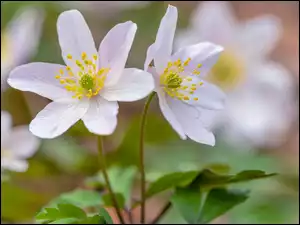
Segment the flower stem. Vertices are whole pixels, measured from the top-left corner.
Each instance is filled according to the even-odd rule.
[[[164,216],[166,212],[170,209],[171,205],[171,202],[168,202],[161,211],[154,219],[151,223],[152,224],[156,224],[161,218],[162,217]]]
[[[117,200],[113,192],[109,179],[107,172],[106,165],[105,157],[103,151],[103,146],[102,137],[100,136],[98,136],[98,147],[99,159],[101,166],[104,178],[110,195],[114,208],[116,209],[117,215],[121,224],[125,224],[124,220],[121,213],[120,208],[119,208]]]
[[[140,131],[140,156],[140,163],[141,183],[141,215],[140,220],[141,224],[144,224],[145,220],[145,204],[146,198],[145,194],[146,190],[145,191],[146,183],[145,177],[144,158],[144,131],[146,120],[146,118],[150,103],[154,96],[155,96],[156,92],[152,92],[149,96],[145,104],[142,116]]]

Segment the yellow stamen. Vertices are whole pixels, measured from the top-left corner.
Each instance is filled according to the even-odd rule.
[[[85,60],[87,56],[85,52],[83,52],[81,56],[83,61],[84,60]]]

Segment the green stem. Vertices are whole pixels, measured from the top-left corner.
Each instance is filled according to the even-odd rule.
[[[119,208],[117,200],[113,192],[109,179],[107,172],[106,165],[105,157],[103,151],[103,146],[102,137],[100,136],[98,136],[98,147],[99,159],[104,177],[109,193],[114,207],[116,209],[117,215],[121,223],[121,224],[125,224],[124,220],[121,213],[120,208]]]
[[[145,207],[146,195],[145,197],[146,189],[145,171],[144,164],[144,131],[145,127],[146,119],[147,114],[151,100],[152,100],[156,93],[154,92],[152,92],[149,96],[145,104],[142,116],[140,131],[140,161],[139,159],[140,163],[141,183],[141,215],[140,220],[141,224],[144,224],[145,220]]]

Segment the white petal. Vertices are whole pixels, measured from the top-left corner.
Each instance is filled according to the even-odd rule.
[[[274,16],[262,16],[251,20],[245,23],[238,34],[239,36],[240,43],[239,43],[243,50],[245,54],[249,55],[253,59],[257,59],[257,57],[263,57],[267,55],[275,46],[278,40],[281,33],[282,28],[280,22],[278,18]]]
[[[236,27],[236,22],[229,2],[213,1],[205,1],[200,3],[198,7],[193,14],[191,19],[192,27],[195,31],[195,35],[198,35],[198,41],[210,41],[214,43],[222,45],[231,43],[235,38],[237,30]],[[195,44],[194,42],[189,44]]]
[[[77,60],[81,60],[81,56],[84,51],[91,60],[93,55],[97,55],[97,52],[92,34],[84,18],[80,12],[76,10],[70,10],[62,13],[60,15],[57,22],[57,28],[59,41],[65,63],[73,68],[77,68],[75,61]],[[67,59],[68,54],[72,55],[72,60]]]
[[[61,101],[53,102],[49,104],[41,111],[37,115],[30,124],[29,128],[32,133],[37,136],[41,138],[54,138],[60,135],[70,128],[74,124],[83,117],[83,116],[87,111],[89,102],[84,100],[75,100],[71,101]]]
[[[116,102],[110,102],[106,100],[99,96],[94,97],[96,98],[91,99],[89,108],[87,112],[82,119],[85,125],[89,131],[95,134],[100,135],[109,135],[113,133],[117,125],[118,103]]]
[[[193,83],[197,85],[201,82],[203,83],[202,85],[197,87],[197,88],[192,95],[189,90],[183,90],[180,92],[189,97],[189,100],[183,100],[185,103],[196,106],[200,106],[206,109],[210,109],[219,110],[224,108],[225,99],[226,97],[222,90],[216,86],[200,79],[197,77],[192,77],[192,81],[183,81],[182,85],[184,86],[189,85],[190,87],[191,83]],[[194,98],[198,98],[198,100],[194,100]]]
[[[6,147],[16,158],[23,158],[23,159],[31,157],[38,149],[40,142],[38,138],[33,135],[32,134],[29,130],[29,126],[20,126],[13,128],[13,129],[10,136],[8,141]]]
[[[136,101],[141,99],[147,96],[154,88],[154,82],[151,74],[142,70],[131,68],[129,68],[124,70],[122,75],[116,84],[110,87],[105,88],[101,94],[102,97],[109,101]]]
[[[144,65],[144,69],[146,72],[149,68],[149,66],[151,62],[154,58],[156,53],[156,46],[154,42],[153,44],[148,47],[146,55],[146,59]]]
[[[164,115],[165,119],[169,122],[173,129],[177,132],[181,139],[186,140],[186,136],[180,124],[176,118],[174,114],[167,103],[165,93],[159,90],[157,90],[157,94],[159,99],[159,105],[163,115]]]
[[[7,169],[13,171],[19,172],[23,172],[27,171],[28,167],[28,164],[26,160],[15,159],[7,158],[1,158],[1,169]]]
[[[120,77],[122,73],[126,63],[135,35],[137,28],[136,24],[130,21],[126,21],[128,22],[118,24],[109,31],[102,41],[99,47],[99,58],[101,67],[108,67],[112,69],[108,75],[106,82],[106,85],[112,85],[116,83]]]
[[[3,34],[3,39],[1,38],[1,85],[6,87],[6,81],[8,74],[9,70],[18,65],[27,61],[35,52],[37,48],[39,42],[44,15],[43,10],[36,8],[29,7],[25,7],[18,11],[12,20],[10,21],[5,30],[1,35]]]
[[[167,98],[168,103],[171,109],[184,130],[184,132],[188,137],[197,142],[213,146],[215,145],[215,138],[212,132],[211,132],[206,128],[209,128],[213,122],[214,117],[215,115],[206,110],[202,111],[199,107],[197,108],[186,104],[180,101],[171,98]]]
[[[218,59],[220,54],[224,49],[223,47],[209,42],[203,42],[201,43],[182,48],[173,55],[172,56],[172,61],[175,61],[179,59],[183,62],[187,60],[188,58],[192,58],[185,70],[189,72],[193,72],[196,69],[200,72],[200,76],[203,77],[208,73],[212,66],[216,63]],[[197,69],[198,63],[202,65],[200,69],[198,69]]]
[[[151,49],[146,52],[150,55],[147,56],[147,61],[152,61],[152,57],[154,56],[154,62],[155,66],[159,72],[159,73],[163,71],[167,64],[169,60],[172,53],[173,41],[175,33],[178,15],[176,7],[169,5],[166,13],[162,19],[158,30],[154,46],[153,47],[149,46],[154,49]]]
[[[61,65],[56,64],[44,63],[30,63],[18,67],[13,70],[10,74],[8,80],[9,85],[13,87],[22,91],[29,91],[40,95],[49,99],[54,100],[66,98],[71,98],[72,96],[64,87],[60,82],[54,78],[59,72],[60,69],[65,69],[65,67]]]
[[[1,111],[1,146],[3,147],[7,140],[10,135],[12,126],[12,119],[11,115],[7,112],[5,111]]]

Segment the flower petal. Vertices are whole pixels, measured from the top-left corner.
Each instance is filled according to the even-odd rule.
[[[213,125],[214,114],[213,114],[206,110],[201,111],[201,108],[196,108],[192,106],[186,104],[178,100],[167,97],[167,101],[170,108],[173,112],[177,119],[181,125],[186,135],[193,140],[197,142],[213,146],[215,145],[215,138],[212,132],[206,129]]]
[[[267,16],[261,16],[251,20],[245,23],[238,34],[239,35],[240,45],[246,55],[247,53],[251,59],[257,59],[257,57],[265,57],[275,47],[276,43],[279,39],[281,32],[281,26],[280,22],[278,18],[274,16],[269,15]]]
[[[75,69],[76,68],[76,60],[82,60],[82,54],[84,51],[91,60],[93,55],[97,55],[97,52],[92,34],[84,18],[81,13],[77,10],[69,10],[61,13],[58,19],[57,24],[58,37],[60,45],[62,51],[62,55],[64,59],[66,64]],[[66,56],[70,54],[72,56],[72,60],[69,60]]]
[[[46,139],[54,138],[62,134],[80,119],[82,118],[87,111],[89,103],[88,101],[80,100],[74,100],[72,101],[61,101],[53,102],[49,104],[41,111],[37,115],[32,121],[29,126],[30,131],[35,135],[41,138],[48,138]]]
[[[1,111],[1,146],[3,147],[7,140],[10,135],[12,126],[12,119],[11,115],[7,112],[5,111]]]
[[[136,101],[141,99],[147,96],[154,88],[154,82],[151,74],[142,70],[131,68],[127,68],[129,69],[125,69],[122,75],[116,84],[113,86],[105,88],[101,94],[102,97],[109,101]]]
[[[4,89],[7,86],[6,81],[9,71],[16,66],[27,61],[35,52],[40,39],[42,24],[44,20],[44,14],[43,10],[39,8],[30,7],[26,7],[19,10],[14,17],[9,23],[7,27],[3,33],[1,31],[1,88],[3,85]]]
[[[172,53],[173,41],[175,33],[177,21],[178,14],[177,9],[176,7],[169,5],[167,10],[166,13],[162,19],[159,27],[154,45],[151,45],[148,49],[147,53],[146,62],[151,62],[153,58],[154,60],[154,64],[160,74],[163,71],[167,64],[169,60]]]
[[[166,98],[166,94],[163,92],[159,90],[157,90],[157,94],[159,99],[159,104],[161,111],[165,118],[170,124],[175,131],[177,132],[181,139],[186,140],[186,136],[181,125],[176,118],[174,114],[168,104]]]
[[[224,108],[224,104],[226,96],[225,95],[218,87],[205,81],[201,80],[201,79],[196,77],[192,77],[192,81],[183,81],[182,85],[184,86],[187,85],[191,85],[191,83],[198,84],[201,82],[203,84],[200,86],[198,86],[196,90],[191,92],[192,91],[188,89],[186,90],[182,90],[181,93],[182,93],[190,99],[186,100],[181,100],[191,105],[200,106],[206,109],[210,109],[219,110]]]
[[[220,54],[224,49],[223,47],[209,42],[203,42],[198,44],[197,44],[186,47],[179,49],[176,53],[172,55],[172,61],[175,61],[179,59],[183,62],[187,60],[189,58],[191,58],[191,60],[188,65],[189,66],[184,67],[186,72],[191,72],[191,73],[196,69],[200,72],[200,76],[203,77],[208,73],[212,66],[216,63],[218,59]],[[201,65],[200,69],[197,69],[197,67],[200,63]]]
[[[236,20],[235,18],[229,2],[213,1],[205,1],[201,3],[193,13],[191,19],[192,27],[195,31],[195,35],[198,35],[198,41],[203,41],[207,40],[220,45],[226,45],[232,42],[232,40],[235,40],[235,36],[237,31],[236,28]],[[194,43],[188,43],[191,44],[196,44]]]
[[[7,169],[13,171],[19,172],[23,172],[27,171],[28,167],[28,164],[26,160],[21,160],[13,158],[1,158],[1,168]]]
[[[71,98],[72,96],[63,86],[59,81],[55,79],[56,74],[58,74],[61,69],[65,69],[65,67],[61,65],[56,64],[44,63],[30,63],[18,67],[13,70],[10,74],[8,80],[9,85],[13,87],[22,91],[29,91],[40,95],[49,99],[54,100],[66,98]]]
[[[89,131],[95,134],[100,135],[109,135],[113,133],[117,125],[118,103],[116,102],[110,102],[106,100],[99,96],[96,97],[92,99],[91,99],[89,108],[87,112],[82,119],[85,125]]]
[[[6,148],[17,158],[21,158],[23,159],[31,157],[38,149],[38,147],[40,143],[39,139],[33,135],[32,134],[29,130],[28,126],[20,126],[13,128],[13,129],[9,138],[7,142]]]
[[[154,58],[156,53],[156,46],[154,42],[153,44],[148,47],[146,55],[146,59],[144,65],[144,69],[146,72],[149,68],[149,66],[151,62]]]
[[[99,47],[99,59],[101,67],[107,67],[111,68],[111,70],[107,77],[106,84],[107,86],[112,85],[116,83],[120,77],[124,68],[134,39],[137,28],[136,24],[130,21],[126,21],[128,22],[118,24],[109,31],[102,41]]]

